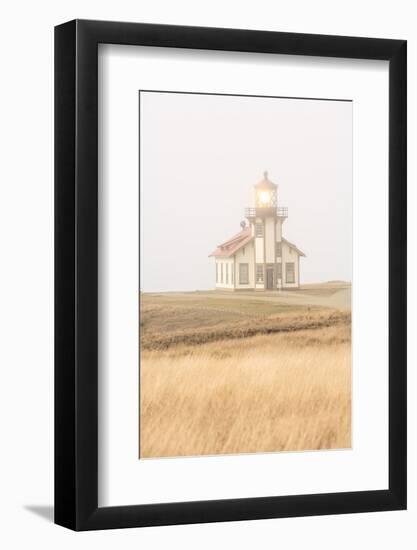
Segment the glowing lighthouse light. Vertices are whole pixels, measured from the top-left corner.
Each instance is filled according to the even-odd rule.
[[[256,196],[255,194],[256,207],[265,208],[275,207],[277,200],[277,185],[272,182],[268,177],[268,173],[266,170],[264,173],[264,178],[254,186],[255,188]]]
[[[266,191],[261,191],[259,194],[259,203],[265,206],[270,204],[271,202],[271,196],[270,192]]]

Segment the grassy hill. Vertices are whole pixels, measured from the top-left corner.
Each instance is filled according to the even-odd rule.
[[[274,293],[203,291],[199,292],[142,294],[140,301],[140,338],[141,342],[140,371],[140,458],[346,448],[351,445],[351,342],[350,285],[339,283],[328,283],[321,285],[310,285],[297,291]]]
[[[142,294],[140,306],[141,343],[144,349],[161,348],[183,343],[200,344],[217,340],[246,337],[255,335],[323,327],[350,322],[350,287],[314,285],[314,287],[297,291],[274,293],[240,292],[236,293],[216,291],[178,293]]]

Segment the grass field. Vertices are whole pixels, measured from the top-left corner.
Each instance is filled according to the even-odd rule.
[[[314,285],[285,293],[244,293],[210,292],[141,294],[140,458],[343,448],[351,447],[351,346],[350,285],[335,282],[321,285]]]

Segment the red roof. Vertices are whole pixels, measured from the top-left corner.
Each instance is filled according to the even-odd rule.
[[[245,227],[237,234],[227,241],[219,245],[210,255],[214,257],[228,257],[232,256],[241,248],[253,240],[250,227]]]

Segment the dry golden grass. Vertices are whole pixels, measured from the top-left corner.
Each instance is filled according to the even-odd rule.
[[[141,351],[140,457],[160,457],[346,448],[351,446],[351,367],[350,316],[345,316],[333,326],[328,323],[319,328],[281,332],[274,331],[240,339],[229,339],[195,345],[177,341],[174,346],[149,348]]]
[[[143,303],[141,309],[141,350],[162,350],[182,345],[198,345],[226,340],[241,339],[263,334],[288,333],[308,329],[315,329],[350,324],[351,316],[350,310],[300,306],[296,307],[280,306],[271,308],[270,304],[260,302],[255,299],[242,299],[232,305],[236,306],[232,309],[227,298],[217,299],[217,304],[199,300],[186,305],[180,300],[176,303]]]

